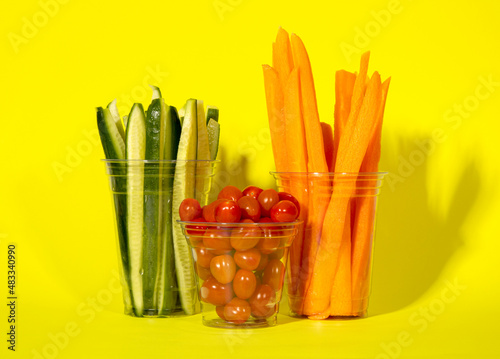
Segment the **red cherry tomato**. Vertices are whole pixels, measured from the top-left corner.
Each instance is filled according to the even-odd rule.
[[[250,297],[249,302],[251,308],[251,312],[254,317],[261,318],[266,318],[270,316],[275,312],[275,308],[276,296],[275,292],[269,285],[263,284],[256,288],[254,294]]]
[[[240,198],[237,202],[241,210],[241,217],[244,219],[250,219],[255,222],[259,220],[261,216],[261,208],[259,202],[254,198],[249,196],[245,196]]]
[[[230,301],[234,297],[234,293],[231,284],[222,284],[217,281],[214,277],[211,276],[206,279],[201,287],[200,292],[200,298],[204,301],[213,305],[218,306],[224,305]]]
[[[183,221],[191,221],[196,218],[201,217],[202,215],[201,207],[198,201],[195,199],[189,198],[185,198],[181,203],[179,210],[180,219]]]
[[[224,306],[217,306],[216,308],[216,312],[219,317],[224,320],[226,320],[225,316],[224,315]]]
[[[203,225],[199,224],[201,225],[186,225],[186,230],[187,234],[193,237],[193,239],[197,239],[200,240],[207,228],[207,226]],[[205,219],[201,217],[192,220],[192,222],[195,222],[206,223]],[[201,238],[196,238],[196,237],[200,237]]]
[[[262,277],[262,283],[268,285],[276,291],[280,290],[282,286],[285,272],[283,263],[277,259],[271,259],[264,270]]]
[[[195,252],[195,262],[200,266],[205,268],[209,268],[210,267],[210,263],[215,254],[212,253],[204,247],[194,248]]]
[[[234,258],[235,262],[239,268],[244,269],[251,271],[256,270],[261,260],[261,253],[257,249],[253,248],[245,251],[236,251],[234,254]]]
[[[202,212],[203,214],[203,218],[208,222],[216,222],[215,215],[215,211],[218,205],[224,201],[225,200],[215,200],[215,201],[208,205],[203,207]]]
[[[233,284],[233,288],[235,295],[239,298],[244,299],[248,299],[254,292],[256,288],[257,282],[256,277],[253,272],[243,269],[239,269],[236,273],[234,277]]]
[[[284,200],[279,202],[272,207],[270,212],[271,218],[274,222],[293,222],[298,216],[298,212],[297,208],[294,203],[288,200]]]
[[[231,322],[237,324],[241,324],[247,321],[251,314],[251,307],[247,301],[239,298],[233,298],[230,302],[225,305],[224,310],[224,316],[228,322]]]
[[[241,190],[234,186],[228,185],[221,190],[218,195],[218,199],[232,200],[233,201],[237,202],[243,195]]]
[[[259,243],[260,239],[263,236],[262,231],[258,226],[245,227],[241,226],[233,229],[231,233],[231,243],[232,247],[238,251],[244,251],[252,248]],[[253,223],[253,221],[249,219],[246,219],[240,222],[243,223]]]
[[[236,269],[236,265],[232,256],[227,254],[223,254],[225,255],[220,255],[213,258],[210,263],[210,270],[214,278],[219,282],[223,284],[227,284],[231,282],[235,275]]]
[[[263,190],[261,188],[254,186],[247,186],[242,192],[243,196],[247,196],[252,197],[255,199],[257,199],[259,195]]]
[[[220,203],[217,207],[215,211],[215,216],[216,222],[223,223],[236,223],[240,221],[241,217],[241,209],[235,201],[229,200],[225,200]]]
[[[211,272],[209,268],[206,268],[196,264],[196,272],[199,278],[203,280],[205,280],[209,277],[211,276]]]
[[[268,255],[266,254],[261,254],[261,258],[258,267],[257,266],[256,271],[261,271],[265,269],[269,261]]]
[[[297,208],[298,214],[300,214],[300,206],[299,202],[292,194],[285,192],[280,192],[278,193],[280,201],[287,200],[292,201],[290,202],[294,203]]]
[[[220,253],[231,252],[232,248],[230,241],[230,237],[231,233],[229,230],[220,229],[216,228],[207,229],[203,238],[203,243],[204,247],[215,254]]]
[[[262,216],[264,216],[269,217],[270,211],[273,206],[279,202],[279,196],[277,192],[273,189],[268,189],[261,192],[258,197],[258,202],[260,203],[261,207]]]

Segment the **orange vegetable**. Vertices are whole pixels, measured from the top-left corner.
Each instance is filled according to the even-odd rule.
[[[322,133],[323,137],[325,157],[327,162],[328,171],[331,172],[333,171],[334,161],[333,153],[334,145],[334,141],[332,127],[328,124],[324,122],[321,122]]]
[[[338,151],[339,141],[348,120],[351,108],[351,100],[353,93],[354,84],[356,79],[356,74],[348,72],[344,70],[336,71],[335,89],[336,103],[335,101],[334,124],[334,130],[333,161],[335,163]],[[333,167],[331,171],[335,170],[333,165]]]
[[[285,89],[289,76],[294,66],[289,35],[284,29],[280,27],[277,35],[275,43],[273,45],[273,66],[278,73],[283,90]]]
[[[313,268],[311,281],[304,304],[304,313],[309,314],[320,314],[329,311],[331,292],[331,286],[327,283],[332,283],[335,276],[335,271],[338,265],[346,215],[350,198],[353,194],[353,190],[342,183],[334,183],[334,191],[324,219],[321,235],[320,246]],[[354,101],[344,135],[340,139],[338,160],[335,166],[335,172],[358,172],[367,148],[378,111],[381,97],[381,88],[380,77],[376,71],[368,83],[363,101]],[[357,94],[364,93],[363,89],[357,91],[358,80],[364,82],[367,65],[367,57],[363,55],[361,70],[354,87],[353,100],[355,100]],[[353,113],[359,114],[356,118],[352,117]],[[361,102],[359,109],[355,107]]]
[[[285,122],[283,110],[284,105],[283,100],[283,94],[278,74],[275,69],[268,65],[263,65],[264,80],[267,106],[269,123],[272,143],[273,153],[275,162],[276,170],[280,172],[287,172],[287,167],[286,139],[285,136]]]

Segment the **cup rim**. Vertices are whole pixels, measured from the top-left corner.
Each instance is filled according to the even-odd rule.
[[[239,227],[269,227],[284,226],[291,227],[298,226],[304,223],[304,221],[298,219],[292,222],[266,222],[258,223],[260,222],[250,223],[244,223],[236,222],[238,223],[221,222],[223,223],[217,222],[205,222],[189,221],[185,221],[177,220],[176,222],[182,225],[204,226],[217,227],[232,227],[230,228]]]
[[[100,161],[107,163],[217,163],[222,162],[219,160],[197,160],[199,159],[193,160],[153,160],[133,159],[101,159]]]
[[[274,176],[275,175],[300,175],[304,176],[305,175],[324,176],[328,175],[329,176],[384,176],[390,173],[386,171],[374,172],[286,172],[270,171],[269,173]]]

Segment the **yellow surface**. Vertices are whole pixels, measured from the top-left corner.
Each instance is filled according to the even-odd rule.
[[[214,0],[198,1],[80,1],[31,0],[5,3],[0,16],[1,51],[0,192],[0,358],[128,358],[233,357],[418,358],[496,358],[500,356],[498,336],[500,284],[498,265],[499,242],[499,177],[500,49],[498,45],[500,5],[498,1],[469,1],[439,2],[427,0],[313,1]],[[309,52],[315,78],[321,120],[332,122],[335,71],[343,68],[355,72],[361,51],[372,50],[370,69],[392,78],[385,119],[381,168],[391,172],[380,198],[370,317],[362,320],[313,322],[281,316],[276,328],[235,332],[202,327],[200,316],[168,320],[139,320],[122,315],[121,296],[116,290],[113,271],[118,268],[109,191],[96,132],[95,106],[103,106],[116,97],[123,115],[134,100],[146,104],[150,97],[148,83],[159,85],[168,103],[180,106],[191,96],[221,108],[223,175],[217,185],[228,183],[273,186],[269,172],[273,167],[260,65],[271,61],[271,46],[279,25],[301,36]],[[7,243],[17,244],[17,342],[15,354],[7,350]]]

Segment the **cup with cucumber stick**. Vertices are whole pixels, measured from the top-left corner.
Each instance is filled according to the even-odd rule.
[[[215,168],[219,139],[218,109],[209,107],[206,112],[202,101],[190,98],[178,112],[174,106],[167,106],[158,88],[153,87],[153,100],[145,112],[141,104],[134,104],[128,116],[120,117],[114,100],[105,108],[97,107],[97,123],[105,155],[105,164],[112,196],[125,314],[137,317],[172,317],[200,313],[200,305],[197,292],[197,284],[191,255],[180,226],[178,209],[182,200],[187,197],[196,198],[202,205],[207,203]]]

